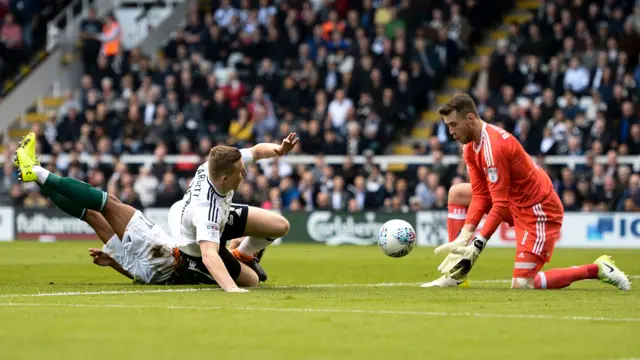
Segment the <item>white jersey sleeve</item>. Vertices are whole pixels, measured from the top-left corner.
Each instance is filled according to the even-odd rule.
[[[240,150],[242,157],[242,159],[245,165],[249,165],[253,163],[254,161],[253,155],[252,154],[249,148],[245,148]]]
[[[208,241],[218,243],[220,243],[223,215],[222,216],[219,202],[214,200],[215,201],[200,201],[197,205],[193,220],[193,224],[195,228],[196,242],[198,244],[203,241]]]

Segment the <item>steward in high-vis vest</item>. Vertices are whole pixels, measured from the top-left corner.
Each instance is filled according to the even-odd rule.
[[[104,25],[102,34],[99,35],[98,38],[102,43],[101,54],[106,56],[110,59],[118,54],[120,50],[121,44],[121,39],[122,35],[120,25],[117,21],[114,15],[111,12],[107,17]]]

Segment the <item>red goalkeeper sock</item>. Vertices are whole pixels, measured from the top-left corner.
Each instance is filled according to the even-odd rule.
[[[458,204],[448,203],[448,215],[447,220],[448,238],[449,242],[455,240],[465,223],[467,210],[467,206],[457,205]]]
[[[552,269],[548,271],[538,273],[534,280],[534,287],[537,289],[557,289],[566,287],[573,283],[573,282],[588,279],[598,279],[598,266],[595,264],[587,264],[589,265],[584,265],[567,268]]]

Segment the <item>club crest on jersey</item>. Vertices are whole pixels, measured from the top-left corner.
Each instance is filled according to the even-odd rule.
[[[487,169],[487,173],[489,181],[492,183],[496,183],[498,180],[498,173],[497,168],[493,167],[491,167]]]

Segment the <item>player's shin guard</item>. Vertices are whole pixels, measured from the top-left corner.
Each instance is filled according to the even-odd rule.
[[[463,227],[465,223],[466,218],[467,206],[457,205],[458,204],[448,203],[448,215],[447,219],[448,239],[450,243],[455,240],[458,235]]]
[[[107,193],[92,187],[88,184],[71,178],[61,177],[51,173],[47,177],[45,182],[41,187],[46,191],[54,191],[63,196],[76,202],[78,206],[92,210],[98,211],[102,211],[107,201]]]
[[[42,188],[41,192],[45,196],[51,200],[59,209],[72,216],[79,219],[83,220],[86,210],[84,207],[80,206],[66,197],[57,193],[49,188]]]
[[[587,264],[589,265],[584,265],[567,268],[552,269],[548,271],[538,273],[534,280],[534,289],[560,289],[568,286],[574,282],[587,279],[598,279],[598,266],[594,264]]]

